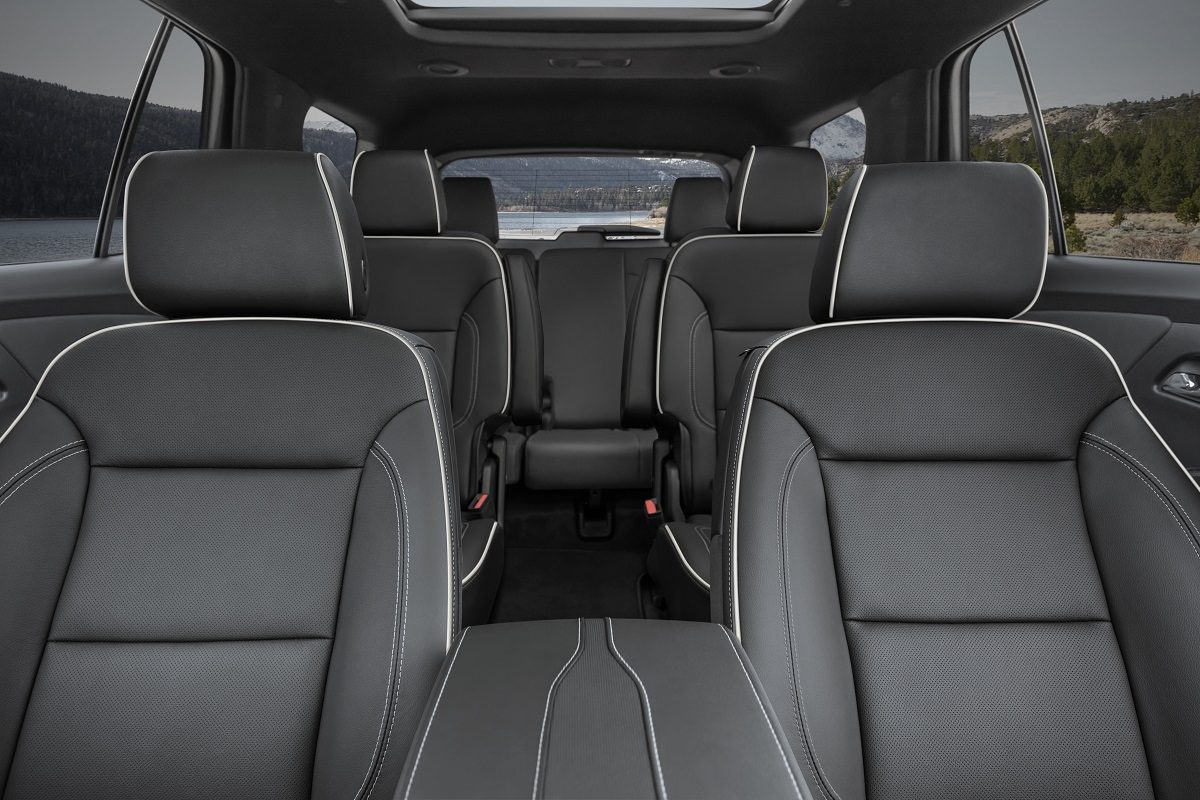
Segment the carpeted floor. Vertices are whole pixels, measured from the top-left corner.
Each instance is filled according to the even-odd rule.
[[[493,613],[493,622],[582,617],[639,617],[643,615],[643,577],[651,533],[641,513],[641,498],[632,495],[611,498],[613,513],[612,537],[599,540],[584,540],[577,536],[577,505],[581,498],[565,493],[510,491],[506,512],[505,538],[506,542],[504,575]]]
[[[645,553],[634,551],[583,549],[507,548],[505,558],[505,572],[493,614],[493,622],[545,619],[587,617],[641,617],[639,579],[645,568]]]

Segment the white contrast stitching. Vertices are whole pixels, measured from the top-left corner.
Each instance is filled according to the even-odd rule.
[[[414,762],[412,772],[409,777],[404,796],[405,800],[411,795],[411,791],[427,739],[434,722],[446,686],[448,682],[458,655],[471,628],[467,628],[462,634],[455,648],[436,698],[429,720],[425,728]]]
[[[725,625],[719,627],[734,652],[735,657],[758,703],[762,716],[773,739],[790,778],[798,798],[803,798],[797,779],[786,756],[784,749],[766,711],[766,706],[746,668],[729,631]]]
[[[1163,505],[1180,528],[1194,553],[1200,560],[1200,552],[1191,534],[1163,496],[1145,477],[1140,474],[1131,466],[1123,461],[1120,457],[1100,446],[1086,441],[1080,443],[1092,448],[1110,457],[1136,477],[1151,490],[1154,495]]]
[[[708,311],[704,311],[696,317],[691,327],[689,339],[689,387],[693,409],[698,420],[704,425],[715,431],[717,427],[715,423],[711,422],[703,416],[696,392],[696,335],[697,329],[701,322],[709,317]]]
[[[18,479],[25,471],[47,458],[59,453],[63,450],[76,445],[83,444],[85,440],[78,440],[61,445],[48,452],[43,454],[15,472],[7,481],[0,485],[0,495],[2,495],[12,483]]]
[[[797,676],[793,651],[794,634],[791,621],[792,613],[791,595],[787,590],[786,574],[790,571],[787,546],[787,523],[790,495],[786,493],[795,476],[795,468],[811,453],[815,453],[815,447],[809,437],[797,449],[789,461],[789,468],[781,482],[777,503],[781,553],[779,572],[779,581],[781,605],[780,611],[785,620],[787,636],[787,653],[794,714],[798,729],[805,743],[805,754],[818,780],[817,786],[823,796],[827,798],[831,795],[837,800],[841,800],[819,760],[814,738],[807,722],[807,712],[802,685]]]
[[[395,595],[392,648],[385,704],[385,712],[375,746],[375,752],[379,754],[379,738],[383,735],[386,718],[387,734],[375,774],[365,797],[370,797],[381,775],[389,747],[397,709],[394,693],[402,675],[405,646],[408,585],[408,548],[403,531],[407,526],[407,507],[402,480],[397,469],[394,478],[386,463],[372,449],[371,454],[380,464],[392,490],[396,513],[397,535],[397,579]],[[392,458],[379,442],[375,440],[374,445],[386,455],[394,470],[395,464]],[[371,773],[370,765],[356,796],[360,795]],[[387,701],[391,702],[391,717],[386,714]],[[399,656],[397,661],[397,626],[399,630]],[[401,584],[403,584],[403,604],[401,600]],[[401,551],[404,555],[402,568]]]
[[[583,618],[578,618],[577,623],[578,627],[577,634],[577,644],[574,652],[562,666],[549,687],[547,694],[542,723],[539,735],[539,743],[535,765],[535,775],[532,794],[532,798],[536,800],[540,781],[540,769],[549,712],[552,698],[555,689],[566,672],[574,662],[581,650],[582,644]]]
[[[648,694],[642,681],[635,670],[628,663],[621,654],[615,643],[612,618],[606,618],[606,625],[608,632],[608,638],[612,652],[636,682],[645,708],[655,771],[655,777],[662,800],[668,800],[668,796],[658,751],[651,706]]]
[[[1182,503],[1169,489],[1162,480],[1156,474],[1130,453],[1114,443],[1098,435],[1091,432],[1085,432],[1084,436],[1096,439],[1119,451],[1152,476],[1162,490],[1179,506],[1179,510],[1184,516],[1194,531],[1200,531],[1187,513]]]
[[[2,506],[18,492],[23,487],[43,472],[55,465],[75,456],[88,452],[88,448],[84,448],[59,457],[43,466],[28,476],[9,491],[7,495],[0,499],[0,506]]]

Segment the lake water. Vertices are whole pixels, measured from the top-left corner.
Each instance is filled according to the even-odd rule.
[[[563,231],[575,229],[582,225],[627,225],[656,226],[655,222],[661,224],[661,220],[651,220],[647,211],[633,212],[499,212],[499,219],[502,236],[514,238],[551,238]]]
[[[26,263],[91,257],[96,231],[96,220],[0,220],[0,264]],[[646,212],[501,212],[499,216],[502,235],[514,238],[552,238],[562,231],[573,230],[582,225],[629,225],[656,226],[661,220],[651,220]],[[122,220],[117,220],[113,230],[111,252],[122,252]]]
[[[67,219],[49,220],[0,220],[0,264],[7,264],[88,258],[92,256],[97,225],[97,220]],[[116,220],[110,251],[117,252],[122,251],[122,220]]]

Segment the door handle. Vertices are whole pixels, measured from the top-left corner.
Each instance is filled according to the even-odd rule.
[[[1164,379],[1160,387],[1164,392],[1200,403],[1200,375],[1188,372],[1174,372]]]

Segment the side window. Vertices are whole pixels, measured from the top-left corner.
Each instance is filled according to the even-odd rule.
[[[832,205],[849,176],[864,163],[867,133],[862,112],[857,108],[834,119],[815,129],[810,136],[810,146],[821,153],[826,163],[829,185],[829,201]]]
[[[1194,32],[1200,28],[1200,4],[1170,0],[1144,0],[1131,16],[1112,0],[1054,0],[1031,11],[1017,20],[1027,61],[1043,108],[1058,186],[1068,227],[1068,249],[1073,253],[1133,259],[1173,260],[1200,263],[1200,94],[1200,49],[1195,47]],[[972,66],[972,89],[977,76]]]
[[[323,153],[328,156],[349,184],[357,143],[357,132],[347,125],[313,106],[309,111],[304,122],[303,139],[303,148],[308,153]]]
[[[18,263],[92,257],[97,233],[97,221],[113,156],[129,101],[161,16],[137,0],[113,0],[103,3],[79,3],[66,0],[41,0],[35,3],[6,3],[0,36],[0,153],[0,263]]]
[[[136,163],[146,153],[165,150],[192,149],[202,147],[201,116],[204,82],[204,60],[198,44],[185,32],[175,27],[171,33],[152,81],[146,104],[142,110],[119,186],[120,195],[116,207],[120,216],[115,219],[107,254],[123,253],[123,219],[125,178]]]
[[[969,124],[969,150],[971,160],[1027,164],[1045,180],[1033,131],[1033,123],[1009,45],[1004,32],[993,35],[979,46],[972,58],[970,68]],[[1062,202],[1068,245],[1078,236],[1071,197],[1062,196]],[[1048,230],[1048,249],[1054,249]]]

